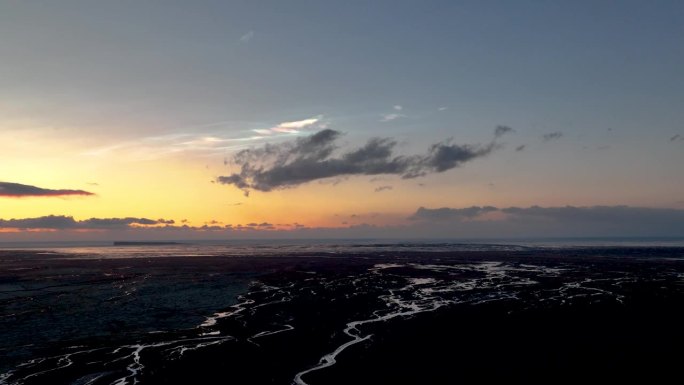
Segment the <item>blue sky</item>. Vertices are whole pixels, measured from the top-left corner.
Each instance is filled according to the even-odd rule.
[[[680,2],[491,2],[419,2],[415,1],[363,2],[258,2],[88,1],[32,2],[3,1],[1,22],[3,62],[1,71],[4,93],[65,115],[79,115],[67,104],[92,105],[113,119],[149,119],[173,126],[226,120],[247,121],[274,120],[323,113],[330,116],[351,117],[377,114],[395,104],[405,105],[426,118],[438,108],[445,105],[474,124],[536,124],[564,128],[573,123],[578,131],[614,126],[638,135],[646,123],[668,133],[679,128],[682,116],[675,106],[682,100],[684,52],[681,44],[683,7]]]
[[[289,203],[299,194],[317,196],[341,191],[368,205],[342,208],[405,217],[419,207],[612,205],[684,209],[684,108],[684,3],[675,1],[337,1],[63,1],[0,1],[0,136],[6,166],[0,166],[0,181],[50,188],[87,190],[94,179],[102,186],[120,184],[132,162],[160,160],[174,166],[136,164],[151,190],[171,190],[171,176],[152,187],[155,175],[174,174],[179,183],[206,183],[206,194],[235,201],[242,193],[233,186],[217,186],[208,182],[235,171],[222,164],[241,149],[296,140],[324,129],[340,131],[339,148],[354,148],[374,137],[392,138],[398,154],[419,154],[434,143],[488,144],[497,125],[512,127],[515,131],[498,140],[496,152],[449,171],[407,181],[390,174],[380,185],[366,177],[345,176],[345,182],[324,181],[327,190],[309,183],[273,193],[259,192],[250,196],[251,207],[265,199],[264,208],[241,212],[239,217],[263,220],[277,198]],[[25,203],[0,201],[0,209],[9,216],[117,214],[88,206],[85,198],[29,210]],[[148,216],[142,200],[126,206],[123,198],[106,204],[122,210],[121,215]],[[337,212],[329,211],[310,220],[331,226]],[[99,204],[122,190],[97,191]],[[367,192],[385,186],[383,199],[369,198]],[[289,122],[296,132],[267,131]],[[198,215],[208,222],[211,208],[195,208]],[[335,207],[339,202],[332,198],[316,204]],[[53,164],[60,169],[39,171],[44,164]]]

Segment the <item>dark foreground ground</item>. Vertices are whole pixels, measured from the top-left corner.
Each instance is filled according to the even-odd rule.
[[[75,260],[32,252],[0,251],[0,384],[410,384],[503,383],[532,384],[636,381],[667,384],[680,377],[684,351],[684,248],[595,248],[591,249],[446,252],[368,252],[358,255],[306,254],[265,257],[217,257]]]

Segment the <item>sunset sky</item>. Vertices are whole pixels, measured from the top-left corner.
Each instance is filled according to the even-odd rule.
[[[166,1],[0,1],[0,240],[225,238],[254,237],[454,237],[566,236],[684,236],[684,5],[681,1]]]

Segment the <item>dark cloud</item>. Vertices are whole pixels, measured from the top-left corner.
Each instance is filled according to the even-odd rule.
[[[668,140],[671,142],[680,141],[684,141],[684,137],[682,137],[682,136],[678,134],[673,136]]]
[[[88,196],[95,195],[93,193],[81,190],[61,189],[55,190],[42,188],[34,186],[7,182],[0,182],[0,197],[45,197],[68,196]]]
[[[518,217],[551,219],[550,220],[566,223],[600,223],[619,224],[625,222],[632,222],[636,224],[651,225],[657,224],[668,225],[672,225],[678,227],[684,227],[684,210],[664,208],[652,208],[621,206],[600,206],[578,207],[573,206],[555,207],[548,207],[533,206],[526,208],[513,207],[500,209],[503,212]]]
[[[574,206],[550,207],[533,206],[524,208],[518,207],[499,208],[491,206],[473,206],[465,208],[439,208],[433,209],[421,207],[408,219],[415,220],[455,220],[475,218],[483,214],[496,211],[507,214],[509,218],[534,218],[551,220],[566,223],[589,222],[595,222],[617,223],[635,221],[639,223],[659,223],[676,224],[680,227],[684,226],[684,210],[665,208],[651,208],[624,206],[594,206],[578,207]]]
[[[55,216],[51,215],[48,216],[32,218],[14,219],[4,220],[6,219],[0,219],[0,228],[36,229],[74,229],[78,228],[78,222],[69,216]]]
[[[124,228],[128,227],[132,225],[155,225],[160,223],[156,220],[144,218],[136,218],[128,217],[126,218],[93,218],[77,222],[77,226],[84,228]]]
[[[550,207],[531,206],[523,208],[519,207],[497,208],[489,206],[483,207],[474,206],[467,208],[444,208],[432,209],[421,207],[408,219],[415,220],[438,235],[442,232],[473,236],[495,237],[514,236],[594,237],[605,236],[618,237],[641,236],[681,236],[684,232],[684,210],[671,208],[651,208],[626,206]],[[498,213],[495,220],[477,218],[484,213]]]
[[[374,191],[376,192],[380,192],[390,190],[394,189],[393,188],[393,186],[387,185],[383,186],[380,186],[375,188]]]
[[[218,183],[234,185],[248,194],[250,190],[267,191],[292,187],[320,179],[360,175],[397,175],[407,179],[450,170],[470,161],[487,155],[499,146],[493,141],[485,145],[462,145],[454,144],[449,140],[432,145],[425,154],[408,156],[395,154],[396,141],[389,138],[375,138],[358,148],[337,154],[337,141],[342,134],[336,130],[325,129],[310,136],[293,141],[275,145],[267,144],[262,147],[243,150],[233,156],[232,163],[240,167],[240,172],[216,178]]]
[[[233,228],[229,226],[225,226],[213,225],[206,224],[200,227],[196,227],[188,228],[193,230],[208,231],[216,231],[229,230]]]
[[[135,218],[131,217],[123,218],[94,218],[78,221],[70,216],[57,216],[51,215],[42,217],[18,219],[0,219],[0,228],[35,229],[51,229],[55,230],[78,229],[122,229],[131,228],[136,226],[165,225],[172,225],[175,221],[161,219],[155,220],[144,218]]]
[[[542,139],[545,143],[546,142],[554,140],[559,139],[563,136],[563,133],[561,132],[551,132],[553,133],[549,133],[542,135]]]
[[[526,145],[522,144],[524,145],[521,145],[517,147],[516,147],[515,151],[518,152],[523,151],[526,147]]]
[[[421,207],[408,219],[412,220],[425,221],[444,221],[468,219],[474,218],[486,213],[499,210],[495,207],[489,206],[480,207],[476,206],[465,208],[442,208],[432,209]]]
[[[495,128],[494,135],[497,139],[498,138],[508,133],[514,133],[515,131],[514,129],[508,126],[502,125],[500,125]]]
[[[650,208],[622,206],[558,207],[516,207],[498,208],[490,206],[474,206],[463,208],[418,208],[407,223],[386,226],[367,224],[363,219],[376,217],[374,213],[355,215],[342,227],[307,227],[296,223],[275,225],[269,222],[238,224],[207,223],[202,226],[176,225],[169,220],[153,220],[145,218],[93,218],[79,221],[69,216],[51,216],[32,218],[0,220],[0,229],[19,229],[21,233],[0,231],[0,240],[37,239],[65,240],[86,239],[133,239],[140,240],[163,239],[207,239],[326,238],[431,238],[458,239],[493,238],[598,237],[681,237],[684,232],[684,209]],[[30,231],[36,229],[59,230],[38,232]],[[96,232],[82,231],[88,230],[101,230]]]

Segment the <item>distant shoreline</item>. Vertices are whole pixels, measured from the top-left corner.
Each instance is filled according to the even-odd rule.
[[[112,246],[143,246],[147,245],[151,246],[168,245],[181,245],[186,244],[181,242],[159,241],[114,241]]]

